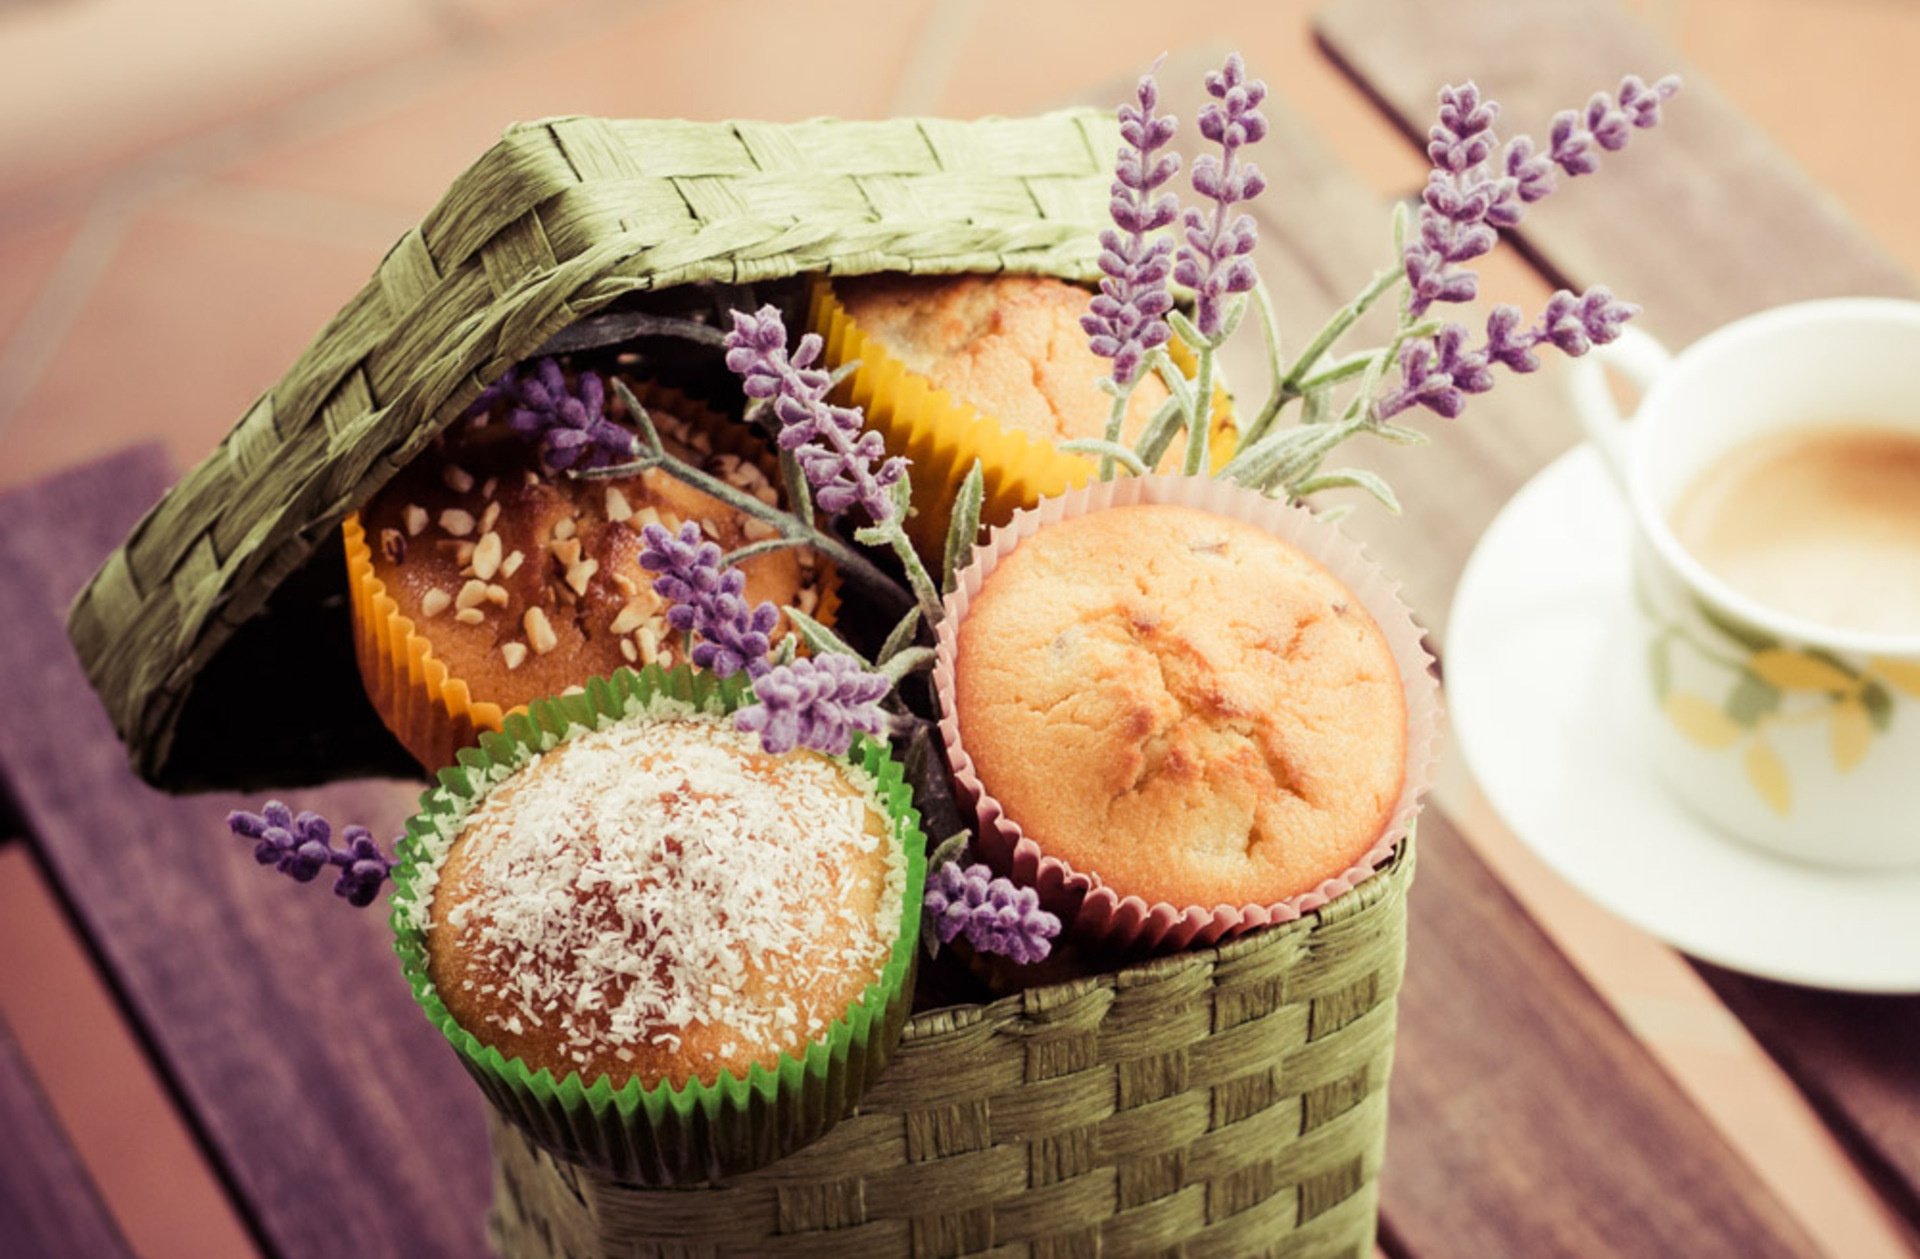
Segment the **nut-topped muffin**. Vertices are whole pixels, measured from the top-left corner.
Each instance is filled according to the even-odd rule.
[[[1407,707],[1392,649],[1366,608],[1336,579],[1294,546],[1250,524],[1179,504],[1122,506],[1059,521],[1022,540],[988,575],[958,630],[953,679],[959,734],[982,786],[1040,849],[1120,893],[1177,906],[1267,904],[1295,896],[1344,871],[1373,845],[1396,810],[1406,770]]]
[[[645,525],[695,523],[725,552],[777,536],[773,527],[659,470],[610,479],[582,479],[546,468],[537,448],[485,414],[456,426],[382,488],[356,517],[369,554],[354,583],[357,615],[380,617],[365,590],[377,589],[410,628],[408,641],[392,644],[369,632],[359,635],[362,673],[387,725],[425,765],[434,769],[490,722],[452,711],[485,704],[501,713],[624,666],[669,665],[684,658],[684,637],[666,624],[667,607],[639,562]],[[764,503],[778,503],[779,490],[743,441],[719,451],[707,426],[682,416],[704,411],[675,396],[658,393],[648,412],[668,450]],[[819,614],[832,577],[808,548],[783,548],[744,559],[745,598]],[[420,703],[416,687],[381,680],[418,653],[465,693],[461,704]]]
[[[576,735],[497,786],[465,820],[431,883],[426,944],[429,976],[452,1017],[479,1040],[536,1071],[677,1085],[776,1067],[782,1055],[798,1057],[879,980],[900,934],[907,861],[871,784],[853,765],[804,750],[776,758],[714,716],[629,722]]]

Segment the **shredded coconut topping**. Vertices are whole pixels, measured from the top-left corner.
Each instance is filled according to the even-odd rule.
[[[807,1008],[809,991],[844,991],[848,974],[877,979],[899,931],[906,868],[867,775],[848,765],[810,754],[771,758],[719,719],[705,716],[631,722],[577,735],[501,784],[469,815],[464,826],[462,892],[439,928],[454,930],[485,981],[478,992],[494,1001],[486,1020],[516,1035],[528,1028],[557,1027],[563,1052],[582,1064],[609,1048],[620,1058],[642,1044],[679,1049],[685,1032],[696,1024],[726,1031],[717,1041],[786,1045],[818,1037],[840,1012]],[[873,913],[874,864],[849,858],[883,849],[886,874]]]

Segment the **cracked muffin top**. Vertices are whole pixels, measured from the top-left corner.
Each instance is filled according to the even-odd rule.
[[[1008,428],[1050,441],[1104,437],[1113,399],[1097,385],[1112,367],[1093,353],[1078,320],[1087,312],[1088,291],[1054,278],[1025,276],[916,276],[885,274],[835,282],[835,291],[852,321],[914,372]],[[1121,437],[1130,447],[1168,396],[1165,384],[1150,374],[1139,381],[1130,399]],[[1159,467],[1177,469],[1184,442],[1177,437]]]
[[[1020,543],[989,575],[958,631],[954,690],[961,737],[984,787],[1042,850],[1122,893],[1181,906],[1268,904],[1311,890],[1364,855],[1390,819],[1403,783],[1407,711],[1392,650],[1368,611],[1338,580],[1293,546],[1254,526],[1181,505],[1142,505],[1099,511],[1048,526]]]

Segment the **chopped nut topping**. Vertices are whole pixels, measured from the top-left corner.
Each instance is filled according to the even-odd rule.
[[[475,522],[474,517],[465,510],[455,508],[443,510],[439,518],[440,527],[448,534],[463,538],[472,533]]]
[[[713,518],[704,518],[699,521],[702,532],[710,539],[718,540],[718,524]]]
[[[489,476],[482,486],[481,491],[483,498],[492,499],[498,487],[498,478],[494,476]]]
[[[532,487],[540,484],[540,477],[536,470],[530,469],[523,470],[524,484],[528,487]]]
[[[571,516],[564,516],[554,524],[552,530],[552,537],[557,540],[565,540],[574,537],[576,529],[575,521]]]
[[[639,584],[628,574],[616,572],[612,577],[613,584],[629,599],[637,596],[640,588]]]
[[[478,608],[466,608],[455,612],[455,620],[463,624],[476,625],[483,624],[485,617],[484,612]]]
[[[476,549],[476,544],[469,541],[461,541],[455,548],[456,563],[464,570],[470,567],[473,555]]]
[[[396,528],[382,528],[380,535],[380,546],[383,557],[390,563],[398,565],[405,561],[407,550],[406,537]]]
[[[637,663],[639,658],[637,649],[631,639],[622,637],[619,641],[620,649],[624,658],[631,663]]]
[[[484,532],[493,530],[499,518],[501,511],[501,504],[497,502],[491,502],[485,510],[481,518],[479,528]]]
[[[504,577],[511,578],[524,561],[524,555],[522,551],[516,549],[503,560],[499,569],[499,575]]]
[[[497,584],[489,584],[486,588],[486,601],[495,605],[504,607],[509,603],[509,593],[505,587]]]
[[[569,567],[566,574],[566,582],[577,594],[583,597],[587,594],[587,586],[594,574],[598,571],[599,565],[597,560],[587,558]]]
[[[643,606],[637,599],[627,603],[613,619],[609,626],[609,631],[615,635],[625,635],[644,624],[651,616],[651,609]]]
[[[772,485],[762,484],[752,490],[753,495],[764,504],[771,506],[777,506],[779,501],[779,493]]]
[[[474,487],[475,481],[472,475],[457,464],[446,464],[442,470],[442,478],[448,488],[459,494],[469,493]]]
[[[436,616],[447,608],[453,601],[445,590],[436,588],[428,591],[421,598],[421,611],[424,616],[430,618]]]
[[[650,624],[641,628],[635,636],[638,640],[640,655],[647,664],[655,663],[660,654],[660,640],[657,628]]]
[[[626,497],[618,487],[609,486],[605,496],[605,514],[610,521],[623,522],[629,519],[634,513]]]
[[[584,694],[584,687],[580,685],[576,684],[568,687],[559,693],[562,696],[569,696],[573,695]]]
[[[476,607],[486,600],[487,583],[473,579],[465,582],[455,598],[454,602],[457,609],[463,610]]]
[[[749,517],[744,521],[743,528],[744,536],[750,541],[759,541],[768,540],[779,536],[779,530],[767,522],[754,518]]]
[[[529,607],[523,616],[523,625],[529,644],[536,653],[544,655],[558,647],[558,639],[549,622],[544,610],[538,607]]]
[[[502,540],[497,532],[489,530],[480,539],[476,546],[472,561],[475,576],[484,581],[490,581],[499,570],[502,558]]]
[[[501,650],[505,664],[508,670],[515,670],[523,663],[529,651],[526,645],[516,640],[511,640],[501,645]]]
[[[426,509],[417,505],[409,504],[404,508],[403,519],[406,530],[409,536],[417,536],[426,528],[430,521],[430,516]]]
[[[814,588],[809,586],[801,589],[798,594],[797,604],[800,611],[806,615],[811,615],[816,611],[818,603],[818,593]]]
[[[578,538],[567,538],[550,543],[550,550],[563,566],[570,569],[579,563],[581,556],[581,544]]]

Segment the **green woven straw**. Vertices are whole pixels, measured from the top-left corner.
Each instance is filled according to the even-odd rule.
[[[391,249],[370,280],[206,459],[182,479],[103,566],[73,608],[69,633],[141,775],[163,787],[278,785],[370,772],[415,772],[360,693],[345,618],[338,525],[465,408],[482,387],[576,321],[624,295],[703,281],[759,282],[808,273],[1015,271],[1084,279],[1096,275],[1097,231],[1106,220],[1115,124],[1102,112],[1072,111],[1019,120],[817,120],[790,125],[560,118],[515,127],[454,183],[438,206]],[[260,694],[284,695],[301,720],[253,721]]]
[[[500,1114],[549,1152],[625,1183],[655,1187],[697,1184],[755,1169],[807,1145],[832,1128],[876,1081],[902,1035],[911,1003],[925,872],[925,841],[900,767],[882,741],[860,738],[850,756],[872,779],[907,861],[901,930],[881,975],[801,1058],[783,1054],[775,1072],[754,1063],[745,1078],[724,1071],[712,1086],[698,1080],[646,1089],[635,1078],[618,1087],[607,1075],[585,1082],[577,1071],[558,1081],[548,1069],[534,1071],[520,1058],[509,1060],[454,1021],[428,978],[425,935],[411,920],[416,880],[429,861],[429,840],[450,841],[490,789],[533,758],[579,733],[651,714],[663,719],[686,712],[729,713],[749,697],[744,675],[723,681],[683,666],[670,672],[653,667],[590,680],[583,693],[532,703],[527,713],[507,717],[504,732],[482,735],[480,747],[462,750],[459,765],[440,771],[440,785],[422,795],[421,812],[409,821],[393,874],[395,947],[416,1000]]]

